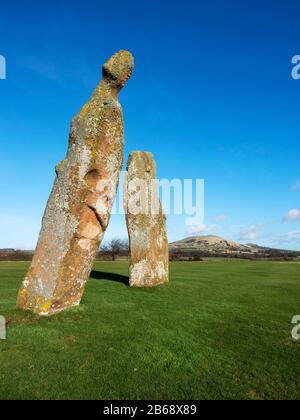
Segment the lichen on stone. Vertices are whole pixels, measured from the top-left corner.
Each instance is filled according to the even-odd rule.
[[[70,131],[68,152],[66,158],[56,166],[57,177],[44,214],[38,245],[30,268],[20,290],[18,298],[18,307],[43,315],[51,315],[80,303],[86,282],[90,274],[95,256],[108,224],[110,214],[115,198],[119,177],[123,162],[124,135],[122,110],[117,95],[133,72],[134,60],[130,53],[122,50],[109,59],[103,67],[103,79],[89,100],[72,120]],[[108,178],[111,184],[105,194],[97,189],[97,185]],[[95,174],[96,181],[92,182]]]
[[[150,287],[169,282],[169,263],[167,231],[166,226],[166,221],[158,195],[158,191],[153,189],[153,182],[156,178],[156,165],[152,154],[144,152],[133,152],[129,157],[124,185],[124,203],[127,225],[130,241],[130,285],[137,287]],[[153,212],[154,205],[158,200],[159,206],[159,212]],[[141,211],[137,207],[138,203]]]

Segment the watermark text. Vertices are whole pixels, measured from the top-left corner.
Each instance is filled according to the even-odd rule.
[[[292,59],[292,64],[295,66],[292,69],[292,78],[295,80],[299,80],[300,78],[300,55],[295,55]]]
[[[293,317],[292,322],[295,326],[292,330],[292,337],[294,341],[299,342],[300,340],[300,315],[297,315]]]
[[[2,316],[0,316],[0,340],[5,340],[6,338],[6,321],[4,317]]]
[[[5,80],[6,78],[6,60],[4,56],[0,55],[0,80]]]

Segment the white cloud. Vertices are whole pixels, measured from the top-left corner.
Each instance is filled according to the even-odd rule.
[[[217,216],[216,216],[214,220],[218,223],[220,223],[224,222],[227,218],[227,216],[225,215],[219,215]]]
[[[300,232],[299,230],[297,231],[291,231],[286,233],[279,236],[279,241],[283,243],[299,243],[300,245]]]
[[[297,209],[292,209],[283,217],[283,221],[286,222],[291,222],[300,221],[300,211]]]
[[[197,235],[206,234],[211,232],[214,230],[214,226],[202,224],[202,225],[194,226],[190,227],[187,231],[187,234],[192,235]]]
[[[300,180],[296,182],[294,186],[292,186],[291,191],[296,192],[294,191],[300,190]]]
[[[46,78],[55,82],[61,83],[62,82],[58,67],[53,62],[45,61],[42,60],[37,58],[32,58],[26,57],[21,64],[28,70],[32,71],[38,75],[42,77]]]
[[[253,241],[258,239],[263,226],[262,224],[257,224],[253,225],[240,231],[239,236],[239,240],[246,241]]]

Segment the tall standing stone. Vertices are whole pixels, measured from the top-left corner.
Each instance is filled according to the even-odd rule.
[[[127,167],[127,171],[124,188],[124,204],[128,231],[130,242],[130,253],[131,257],[130,266],[130,286],[141,287],[150,287],[169,282],[169,251],[166,224],[166,219],[158,196],[156,174],[156,166],[152,153],[140,152],[135,152],[130,155]]]
[[[118,100],[118,94],[132,74],[134,63],[132,55],[124,50],[111,57],[103,67],[103,79],[90,99],[72,121],[67,156],[56,168],[57,177],[44,216],[39,241],[31,266],[19,292],[18,307],[42,315],[50,315],[79,304],[92,268],[94,258],[109,222],[110,215],[115,198],[123,161],[123,152],[124,142],[122,110]]]

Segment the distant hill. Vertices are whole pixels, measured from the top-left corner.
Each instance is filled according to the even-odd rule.
[[[242,244],[219,237],[210,235],[210,236],[189,237],[179,241],[170,244],[170,253],[177,254],[181,253],[185,256],[222,256],[247,257],[260,258],[264,257],[268,258],[285,257],[289,257],[294,258],[300,256],[300,252],[269,248],[259,246],[255,244]]]

